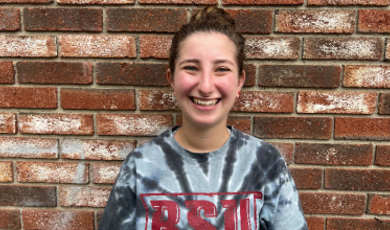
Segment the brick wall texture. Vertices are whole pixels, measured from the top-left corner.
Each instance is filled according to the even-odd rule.
[[[112,185],[126,156],[135,148],[170,127],[182,124],[180,111],[165,76],[172,36],[193,14],[206,5],[216,4],[228,10],[236,19],[239,31],[246,37],[246,62],[247,80],[240,97],[229,115],[228,124],[244,132],[265,140],[275,146],[286,159],[296,183],[310,230],[355,229],[383,230],[390,229],[390,0],[123,0],[0,0],[0,229],[96,229],[98,225]]]

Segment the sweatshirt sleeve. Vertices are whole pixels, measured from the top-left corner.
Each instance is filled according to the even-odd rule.
[[[136,178],[135,171],[134,159],[129,155],[122,166],[115,183],[112,189],[107,203],[100,223],[98,229],[101,230],[109,230],[124,229],[131,230],[135,229],[136,211],[135,179]]]

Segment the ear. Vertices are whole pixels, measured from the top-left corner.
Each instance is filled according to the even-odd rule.
[[[167,80],[170,84],[173,89],[173,83],[174,79],[173,81],[173,75],[170,69],[167,69],[166,76]]]
[[[241,77],[239,77],[238,81],[237,94],[237,98],[239,97],[239,93],[241,90],[244,84],[246,75],[245,76],[245,72],[243,69]]]

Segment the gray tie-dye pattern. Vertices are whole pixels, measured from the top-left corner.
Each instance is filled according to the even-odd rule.
[[[130,229],[161,229],[155,221],[153,228],[151,223],[156,220],[162,222],[170,220],[175,222],[173,227],[164,229],[238,229],[291,230],[303,230],[308,229],[303,213],[296,188],[284,160],[275,148],[259,139],[249,136],[229,127],[231,134],[229,139],[221,148],[216,151],[204,154],[192,153],[182,148],[174,139],[175,127],[134,150],[126,159],[111,192],[109,199],[99,226],[100,230]],[[192,227],[188,220],[194,218],[198,221],[207,220],[204,226]],[[216,213],[199,206],[193,206],[191,202],[202,202],[212,208]],[[157,211],[161,202],[168,202],[171,206],[164,207],[161,213]],[[225,202],[235,205],[234,209],[229,209]],[[198,208],[197,216],[191,216],[195,208]],[[243,216],[247,218],[247,223],[243,220]],[[231,226],[224,225],[229,222]],[[224,218],[235,217],[230,219]]]

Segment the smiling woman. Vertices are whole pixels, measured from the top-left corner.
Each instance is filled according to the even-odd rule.
[[[174,91],[174,95],[182,112],[183,121],[181,127],[175,127],[136,149],[128,156],[123,165],[113,188],[100,224],[98,229],[208,229],[242,230],[257,229],[278,230],[282,229],[297,230],[308,230],[294,182],[283,158],[275,148],[261,140],[238,131],[227,125],[227,117],[245,81],[245,74],[243,70],[244,52],[244,37],[235,31],[235,23],[231,16],[221,9],[213,6],[204,9],[193,16],[189,24],[183,26],[173,39],[170,56],[170,67],[167,73],[167,77]]]

